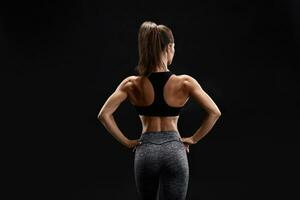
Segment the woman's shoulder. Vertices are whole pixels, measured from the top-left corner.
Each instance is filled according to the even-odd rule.
[[[193,76],[188,74],[184,73],[186,74],[175,74],[177,78],[178,78],[184,81],[188,81],[195,78],[191,77]]]
[[[140,83],[142,79],[143,76],[135,75],[129,75],[124,78],[123,79],[121,82],[123,83],[124,88],[128,89],[132,89],[139,85],[140,85]]]
[[[192,88],[196,86],[200,86],[200,85],[196,78],[195,79],[192,75],[188,74],[184,73],[186,74],[176,74],[177,80],[178,82],[182,82],[180,83],[182,84],[186,87],[188,88]]]

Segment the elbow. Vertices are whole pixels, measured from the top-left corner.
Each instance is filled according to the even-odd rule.
[[[103,122],[105,120],[106,116],[104,113],[99,113],[97,117],[97,119],[101,122]]]
[[[221,112],[219,111],[214,114],[217,115],[219,118],[221,116]]]
[[[215,113],[213,114],[219,118],[221,116],[221,112],[219,108],[218,108],[212,113]]]
[[[210,115],[215,117],[218,118],[221,116],[221,112],[219,111],[214,111],[216,112],[211,112]]]

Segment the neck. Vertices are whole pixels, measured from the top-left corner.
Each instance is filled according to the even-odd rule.
[[[157,67],[155,71],[156,72],[170,71],[169,70],[167,65],[163,60],[163,66],[161,67]]]
[[[158,68],[154,71],[152,72],[160,72],[171,71],[167,68]]]

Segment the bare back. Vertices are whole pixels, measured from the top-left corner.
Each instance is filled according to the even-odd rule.
[[[128,99],[131,104],[139,106],[149,106],[154,101],[155,95],[154,90],[152,84],[147,77],[143,76],[133,76],[130,82],[131,82],[130,86],[128,90]],[[189,98],[189,94],[188,90],[184,86],[184,75],[178,75],[172,74],[164,86],[163,92],[163,96],[166,103],[170,106],[175,107],[179,107],[185,105]],[[174,130],[178,131],[177,124],[179,116],[147,116],[139,115],[142,123],[143,127],[142,133],[149,131],[165,131]]]

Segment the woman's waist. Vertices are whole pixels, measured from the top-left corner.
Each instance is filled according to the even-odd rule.
[[[176,130],[171,130],[167,131],[147,131],[141,134],[140,138],[138,139],[143,143],[151,143],[160,144],[171,141],[175,140],[176,141],[180,141],[181,135],[180,137],[180,133]]]
[[[142,127],[143,132],[157,132],[167,130],[171,130],[178,131],[178,127],[177,125],[178,121],[178,117],[170,116],[163,116],[165,117],[159,116],[140,116],[142,123],[143,126]]]

